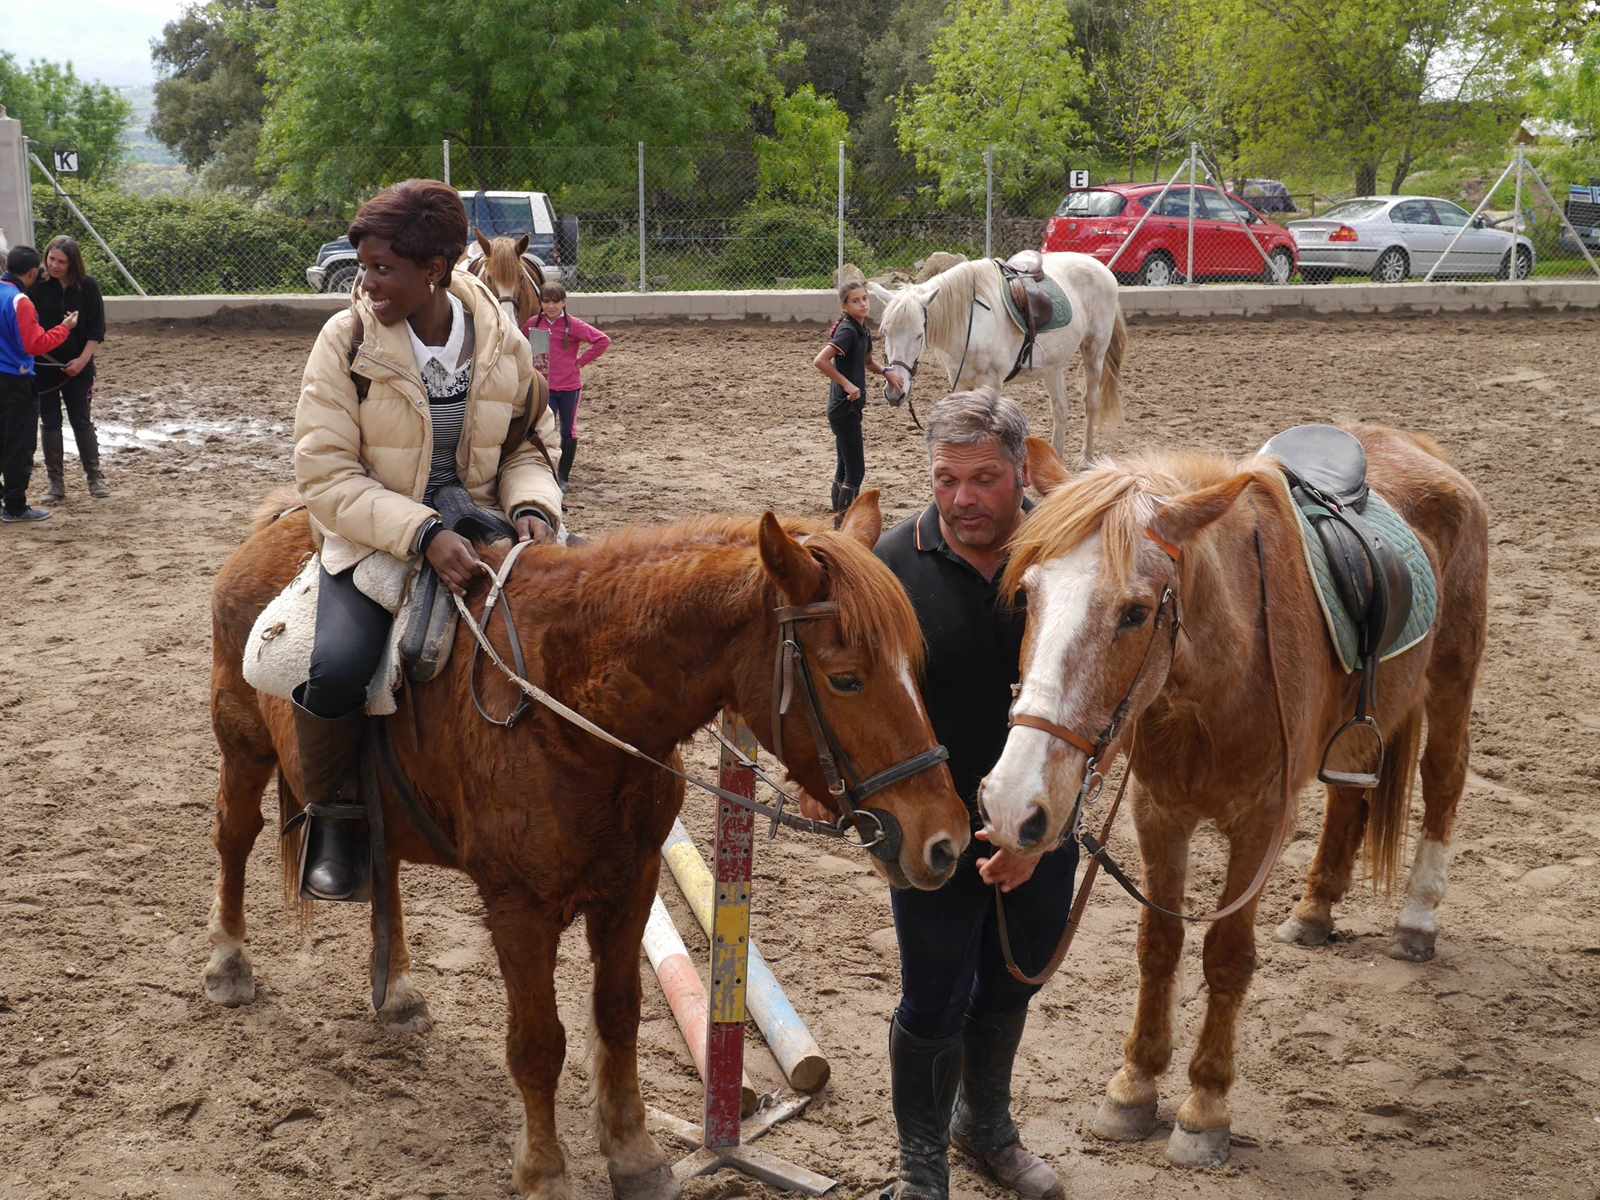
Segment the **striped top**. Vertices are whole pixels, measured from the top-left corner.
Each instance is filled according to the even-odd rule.
[[[457,451],[464,426],[472,379],[472,329],[459,299],[452,294],[448,296],[451,309],[451,329],[444,346],[427,346],[420,340],[408,322],[407,327],[414,355],[428,398],[433,444],[429,475],[423,501],[428,504],[441,487],[460,484],[456,462]]]

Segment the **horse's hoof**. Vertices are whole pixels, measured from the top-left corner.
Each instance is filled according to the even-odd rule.
[[[1104,1097],[1097,1111],[1088,1123],[1088,1131],[1097,1138],[1113,1141],[1138,1141],[1148,1137],[1157,1125],[1157,1102],[1153,1099],[1144,1104],[1122,1105]]]
[[[1436,931],[1425,931],[1397,926],[1392,940],[1387,949],[1388,956],[1399,960],[1420,963],[1430,961],[1435,955]]]
[[[399,1034],[422,1034],[432,1030],[434,1022],[423,994],[411,981],[407,973],[391,981],[383,1007],[378,1013],[379,1020],[389,1032]]]
[[[205,996],[208,1001],[228,1007],[242,1006],[253,1002],[256,995],[252,966],[248,955],[241,946],[229,950],[218,946],[207,966],[203,979]]]
[[[1167,1145],[1166,1155],[1171,1162],[1178,1166],[1194,1168],[1213,1168],[1225,1165],[1230,1157],[1230,1129],[1226,1126],[1204,1131],[1189,1131],[1180,1123],[1175,1123]]]
[[[680,1193],[680,1185],[673,1176],[670,1166],[664,1162],[656,1166],[631,1175],[623,1175],[607,1167],[614,1196],[619,1200],[676,1200]]]
[[[1309,921],[1293,915],[1275,930],[1274,937],[1279,942],[1312,947],[1325,945],[1330,941],[1333,931],[1332,922]]]

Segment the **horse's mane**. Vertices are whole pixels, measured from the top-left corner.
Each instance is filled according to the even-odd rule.
[[[1116,460],[1102,460],[1055,489],[1032,511],[1010,543],[1010,556],[1001,584],[1002,595],[1014,598],[1022,588],[1023,576],[1030,567],[1066,554],[1097,532],[1101,534],[1105,568],[1119,584],[1130,578],[1137,554],[1145,544],[1144,532],[1164,501],[1234,478],[1242,473],[1259,474],[1265,483],[1278,473],[1276,466],[1258,459],[1237,460],[1203,452],[1182,450],[1149,450]]]
[[[575,570],[537,579],[533,571],[522,576],[526,587],[543,595],[551,587],[572,589],[563,599],[588,626],[617,617],[616,598],[625,593],[627,623],[645,636],[666,631],[668,623],[688,605],[699,605],[707,622],[743,622],[754,607],[785,604],[761,563],[757,542],[759,518],[707,516],[664,526],[635,527],[600,536],[589,544],[562,551]],[[870,550],[849,535],[803,521],[785,521],[789,536],[806,538],[805,546],[825,565],[830,583],[828,598],[838,604],[841,633],[846,642],[876,662],[903,657],[915,673],[921,669],[925,645],[915,613],[900,583]]]
[[[522,260],[516,252],[516,239],[498,235],[490,241],[490,252],[469,262],[467,270],[493,286],[490,290],[511,292],[519,314],[538,309],[538,296]]]
[[[1000,306],[999,273],[989,259],[979,259],[956,264],[929,282],[938,285],[938,290],[928,305],[925,338],[927,346],[960,347],[966,340],[969,317],[975,300],[980,300],[996,312]]]

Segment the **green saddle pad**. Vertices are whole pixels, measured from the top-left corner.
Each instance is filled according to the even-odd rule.
[[[1072,320],[1073,312],[1071,302],[1060,285],[1047,275],[1043,282],[1030,285],[1043,289],[1052,301],[1053,311],[1052,320],[1040,326],[1038,332],[1042,333],[1069,325]],[[1000,290],[1004,306],[1010,318],[1022,332],[1027,333],[1026,314],[1017,309],[1008,286],[1002,286]]]
[[[1380,656],[1385,661],[1413,647],[1429,633],[1437,614],[1437,587],[1432,567],[1416,535],[1395,510],[1375,491],[1370,491],[1364,514],[1367,523],[1387,542],[1399,550],[1410,570],[1412,582],[1412,604],[1409,617],[1395,643]],[[1359,666],[1357,627],[1341,600],[1330,569],[1327,554],[1308,516],[1292,503],[1299,525],[1304,554],[1325,620],[1344,671],[1352,674]]]

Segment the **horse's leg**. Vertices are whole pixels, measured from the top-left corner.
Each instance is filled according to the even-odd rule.
[[[528,894],[502,888],[486,894],[487,920],[508,996],[507,1062],[524,1102],[524,1122],[514,1149],[513,1182],[520,1196],[549,1200],[570,1200],[563,1153],[555,1127],[555,1097],[566,1049],[565,1033],[557,1012],[554,984],[554,971],[561,927],[557,914],[539,908]]]
[[[1044,371],[1047,390],[1050,398],[1053,424],[1051,436],[1052,444],[1058,455],[1065,457],[1065,429],[1069,418],[1067,394],[1065,379],[1065,369],[1058,367]]]
[[[639,951],[659,876],[660,856],[652,851],[634,875],[632,890],[586,912],[586,932],[594,967],[590,1047],[592,1058],[591,1073],[597,1141],[606,1160],[614,1194],[624,1200],[665,1200],[680,1193],[666,1157],[645,1129],[645,1110],[638,1079],[637,1047],[641,1002]]]
[[[1242,909],[1212,924],[1204,940],[1203,959],[1207,993],[1205,1016],[1188,1072],[1192,1090],[1179,1109],[1166,1152],[1170,1161],[1185,1167],[1219,1166],[1229,1159],[1231,1116],[1227,1096],[1234,1080],[1235,1029],[1255,967],[1254,920],[1260,897],[1259,891]],[[1223,905],[1242,894],[1254,876],[1270,841],[1270,827],[1226,832],[1229,839],[1228,871],[1222,897]],[[1273,813],[1264,822],[1268,826],[1278,818]]]
[[[406,939],[404,916],[399,884],[400,862],[390,864],[387,886],[387,910],[394,915],[390,939],[388,986],[384,1003],[378,1014],[379,1021],[391,1032],[406,1034],[422,1034],[432,1029],[434,1023],[425,998],[412,979],[410,954]],[[375,898],[371,908],[371,928],[373,936],[377,937],[380,905]]]
[[[1456,810],[1464,788],[1470,751],[1471,672],[1464,686],[1457,675],[1450,686],[1430,686],[1426,702],[1427,739],[1420,762],[1424,805],[1422,832],[1408,882],[1406,902],[1398,918],[1393,939],[1387,951],[1391,957],[1422,963],[1434,957],[1437,928],[1436,909],[1445,894]]]
[[[1124,1065],[1108,1084],[1106,1095],[1088,1128],[1095,1136],[1112,1140],[1136,1140],[1146,1137],[1155,1128],[1159,1078],[1167,1069],[1171,1060],[1173,993],[1176,972],[1184,940],[1183,921],[1144,909],[1141,913],[1137,951],[1140,977],[1134,1022],[1124,1044]],[[1136,779],[1132,783],[1134,816],[1144,868],[1146,894],[1155,904],[1181,912],[1192,822],[1160,809]]]
[[[277,763],[270,739],[254,710],[247,712],[231,691],[220,689],[214,702],[213,723],[222,757],[212,838],[220,860],[214,900],[209,919],[208,938],[212,951],[202,978],[206,999],[227,1006],[247,1004],[255,998],[252,964],[245,946],[246,934],[243,900],[247,859],[264,824],[260,799]]]
[[[1100,418],[1101,401],[1100,396],[1105,354],[1105,346],[1086,340],[1081,349],[1085,385],[1084,396],[1085,426],[1082,465],[1087,466],[1094,454],[1094,437]],[[1065,367],[1062,371],[1062,387],[1065,392]]]
[[[1367,819],[1367,792],[1363,789],[1329,786],[1326,791],[1323,827],[1316,853],[1308,871],[1304,893],[1292,916],[1275,929],[1277,941],[1319,947],[1329,941],[1334,928],[1332,909],[1346,894],[1350,885],[1356,853],[1361,843]]]

